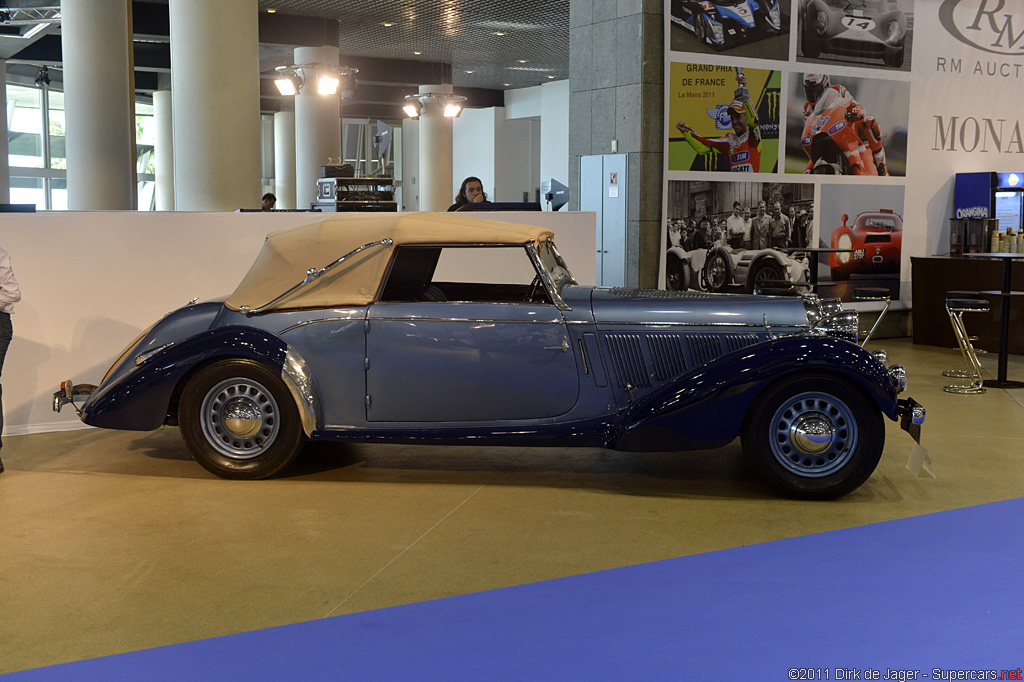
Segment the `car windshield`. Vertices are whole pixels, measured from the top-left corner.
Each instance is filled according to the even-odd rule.
[[[895,220],[890,217],[868,217],[863,220],[862,228],[881,230],[887,230],[891,231],[895,229]]]
[[[537,247],[537,253],[544,268],[548,271],[557,292],[561,293],[563,287],[567,284],[577,285],[577,283],[556,248],[553,242],[549,240],[540,242]]]

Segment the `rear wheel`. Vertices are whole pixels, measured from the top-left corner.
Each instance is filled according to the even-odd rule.
[[[752,466],[764,481],[784,495],[805,499],[832,499],[853,491],[868,479],[878,464],[884,445],[884,426],[878,407],[859,390],[844,380],[821,374],[812,374],[784,380],[769,388],[752,408],[744,425],[742,437],[743,449]]]
[[[690,288],[689,274],[689,268],[686,262],[670,257],[666,265],[666,288],[670,291],[684,291]]]
[[[235,359],[218,362],[205,368],[189,381],[182,395],[179,413],[179,425],[183,440],[196,461],[206,469],[223,478],[236,479],[263,479],[280,472],[290,464],[301,449],[304,437],[296,407],[287,389],[276,374],[260,363],[251,360]]]
[[[831,279],[837,282],[850,280],[850,272],[845,270],[835,269],[837,268],[831,268]]]
[[[773,280],[775,281],[788,280],[785,270],[778,262],[769,259],[765,259],[756,264],[748,277],[747,290],[750,292],[756,291],[757,285],[761,282]]]

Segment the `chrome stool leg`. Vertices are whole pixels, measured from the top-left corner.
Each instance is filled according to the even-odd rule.
[[[964,312],[986,312],[990,309],[986,300],[975,298],[954,298],[947,300],[946,307],[950,320],[967,368],[965,378],[972,380],[967,384],[956,384],[944,386],[944,391],[953,393],[966,394],[973,394],[984,393],[986,389],[982,386],[981,366],[970,338],[966,331],[962,317]]]
[[[864,347],[872,337],[882,321],[890,306],[891,300],[889,290],[885,288],[864,287],[854,289],[854,299],[857,301],[884,301],[885,304],[871,328],[867,333],[860,345]]]

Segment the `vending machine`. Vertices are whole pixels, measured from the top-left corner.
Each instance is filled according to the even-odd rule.
[[[950,254],[955,255],[966,252],[1020,251],[1024,247],[1024,239],[1021,234],[1022,220],[1024,213],[1024,172],[1006,173],[988,172],[956,173],[954,195],[954,215],[950,220]]]

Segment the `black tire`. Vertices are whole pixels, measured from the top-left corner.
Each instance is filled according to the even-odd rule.
[[[821,52],[821,43],[816,36],[812,36],[811,32],[805,31],[802,37],[803,56],[810,58],[817,58]]]
[[[705,21],[703,15],[697,14],[694,22],[695,30],[695,34],[699,42],[703,44],[710,44],[710,40],[708,42]]]
[[[888,51],[884,54],[883,59],[885,64],[893,68],[901,68],[904,62],[905,48],[902,47],[897,50]]]
[[[722,292],[726,286],[732,282],[732,266],[730,258],[719,250],[715,250],[708,257],[704,265],[703,274],[707,290],[711,292]]]
[[[746,287],[747,291],[751,293],[755,291],[759,282],[767,280],[789,280],[788,275],[784,267],[776,261],[769,258],[765,258],[756,263],[748,276]]]
[[[222,478],[251,480],[267,478],[285,469],[301,450],[305,437],[294,401],[278,375],[259,362],[242,358],[217,362],[201,370],[189,380],[182,394],[178,418],[181,435],[193,458],[204,468]]]
[[[850,273],[847,271],[834,268],[830,268],[831,272],[831,277],[832,281],[839,282],[848,281],[850,278]]]
[[[766,483],[784,495],[801,499],[833,499],[850,493],[866,481],[876,468],[884,446],[885,431],[880,410],[861,390],[842,379],[822,374],[808,374],[782,380],[767,389],[751,408],[744,425],[742,435],[743,450],[753,468]]]
[[[669,257],[666,267],[666,289],[670,291],[684,291],[690,289],[690,271],[687,263],[678,259]]]

